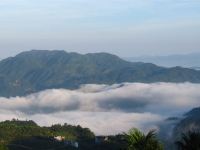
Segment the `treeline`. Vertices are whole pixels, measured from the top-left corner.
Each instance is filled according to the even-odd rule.
[[[80,147],[86,145],[88,145],[94,141],[95,137],[94,133],[92,132],[87,128],[83,128],[80,126],[74,126],[66,124],[62,125],[59,124],[53,125],[50,127],[42,127],[38,126],[35,122],[31,121],[27,121],[11,120],[13,121],[8,121],[0,122],[0,150],[14,150],[33,149],[44,150],[49,148],[54,149],[59,147],[59,149],[66,149],[66,147],[69,149],[73,149],[68,146],[67,146],[62,142],[61,142],[54,140],[54,137],[59,136],[65,137],[66,142],[67,141],[76,141],[80,143]]]
[[[74,149],[83,150],[164,150],[165,148],[163,143],[158,138],[155,130],[152,130],[145,134],[139,130],[134,128],[129,131],[129,132],[114,136],[96,136],[87,128],[83,128],[80,126],[74,126],[66,124],[63,125],[57,124],[50,127],[42,127],[38,126],[35,122],[31,121],[25,121],[14,120],[8,121],[0,122],[0,150],[53,150],[76,150]],[[193,131],[186,134],[182,134],[176,142],[172,143],[176,150],[200,150],[200,133]],[[75,147],[69,144],[66,144],[66,141],[77,142],[79,147]],[[56,136],[65,137],[65,141],[58,141],[53,137],[58,137]]]

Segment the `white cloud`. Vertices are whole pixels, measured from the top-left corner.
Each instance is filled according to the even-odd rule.
[[[158,115],[149,113],[133,113],[113,112],[89,112],[77,111],[74,111],[70,112],[64,112],[54,113],[50,115],[45,114],[39,115],[35,115],[31,116],[31,119],[35,120],[37,123],[43,126],[47,125],[51,125],[53,119],[53,123],[66,123],[74,125],[81,125],[81,126],[89,128],[98,135],[108,135],[122,133],[128,131],[130,128],[135,127],[140,128],[140,129],[145,131],[155,127],[156,123],[161,121],[162,118]]]
[[[151,84],[135,83],[122,83],[124,84],[104,85],[96,85],[92,84],[83,86],[76,90],[57,89],[47,90],[24,97],[0,98],[1,105],[0,106],[0,120],[4,120],[13,118],[26,119],[32,119],[41,125],[50,125],[56,123],[62,123],[66,122],[72,124],[79,124],[85,127],[90,127],[96,134],[115,134],[127,130],[132,127],[137,127],[144,130],[155,126],[159,121],[168,117],[180,115],[194,107],[200,106],[200,84],[184,83],[177,84],[171,83],[155,83]]]

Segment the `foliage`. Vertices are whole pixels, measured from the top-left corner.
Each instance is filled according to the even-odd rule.
[[[200,150],[200,132],[194,132],[196,131],[192,132],[190,131],[186,134],[182,134],[181,138],[180,140],[176,142],[177,148],[180,150]]]
[[[35,122],[31,121],[27,121],[11,120],[13,121],[8,121],[0,122],[0,150],[7,150],[8,147],[9,149],[10,150],[19,150],[30,147],[34,150],[50,148],[61,147],[58,149],[66,149],[66,147],[64,143],[60,142],[56,142],[53,138],[55,136],[65,136],[67,141],[78,141],[80,146],[80,147],[84,147],[84,145],[90,143],[88,142],[94,141],[94,135],[90,130],[86,128],[82,128],[81,126],[73,126],[65,124],[63,125],[58,124],[50,127],[42,127],[38,126]],[[67,149],[74,149],[69,147],[68,147]]]
[[[149,131],[146,135],[137,129],[135,128],[131,129],[128,133],[129,134],[125,134],[126,140],[127,138],[128,146],[128,150],[162,150],[163,148],[161,144],[156,137],[156,134],[154,130]]]
[[[10,150],[5,146],[7,145],[0,144],[0,150]]]
[[[93,150],[95,149],[96,150],[127,150],[127,141],[125,140],[125,136],[120,134],[121,135],[110,136],[106,137],[109,139],[107,141],[100,143],[94,145]]]
[[[35,122],[31,121],[25,121],[14,120],[8,121],[0,122],[0,150],[20,150],[27,149],[38,150],[55,149],[59,148],[60,149],[72,150],[75,148],[68,146],[66,147],[63,142],[57,142],[52,138],[55,136],[62,136],[66,137],[66,140],[71,141],[78,141],[79,145],[79,149],[84,150],[125,150],[129,147],[129,150],[138,150],[136,149],[132,149],[133,145],[139,148],[143,148],[141,146],[145,146],[145,148],[140,150],[161,150],[160,144],[157,140],[153,131],[150,132],[146,135],[135,129],[130,131],[128,134],[124,135],[108,136],[105,141],[99,143],[95,143],[95,135],[87,128],[83,128],[80,126],[74,126],[66,124],[63,125],[57,124],[50,127],[42,127],[38,126]],[[135,144],[133,136],[137,136],[135,139],[143,141],[138,143],[143,145],[139,146],[136,142]],[[160,146],[160,149],[158,147]]]
[[[188,137],[191,133],[192,130],[192,133],[196,131],[200,131],[200,108],[198,107],[199,108],[195,108],[190,111],[189,112],[185,114],[184,118],[179,121],[175,126],[173,130],[173,135],[174,141],[178,140],[180,137],[184,136]],[[185,135],[184,135],[180,133],[185,133]]]

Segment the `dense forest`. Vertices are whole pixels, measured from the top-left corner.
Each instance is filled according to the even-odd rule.
[[[72,126],[67,124],[61,125],[57,124],[50,127],[42,127],[38,126],[35,122],[31,121],[25,121],[13,120],[11,121],[5,121],[0,123],[0,150],[16,150],[21,149],[19,150],[26,149],[58,149],[72,149],[74,148],[70,144],[66,144],[62,141],[55,140],[54,137],[60,136],[65,137],[65,141],[76,141],[80,144],[80,148],[84,148],[85,145],[88,145],[93,142],[95,137],[94,135],[89,129],[80,127],[81,126]]]
[[[42,127],[38,126],[35,122],[31,121],[25,121],[14,120],[8,121],[0,122],[0,150],[54,150],[77,150],[114,150],[161,150],[165,149],[164,145],[159,139],[155,130],[152,130],[145,134],[139,130],[134,128],[129,131],[129,132],[118,135],[112,136],[96,136],[87,128],[83,128],[80,126],[74,126],[66,124],[62,125],[58,124],[50,127]],[[182,134],[179,140],[174,142],[174,147],[179,150],[198,150],[200,147],[200,134],[197,132],[189,132],[186,134]],[[192,145],[194,149],[190,149]]]

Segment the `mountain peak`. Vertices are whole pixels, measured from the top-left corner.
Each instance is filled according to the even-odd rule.
[[[61,54],[66,54],[67,52],[63,50],[29,50],[31,51],[26,51],[22,52],[15,56],[20,57],[28,56],[41,55],[51,55],[60,53]]]
[[[193,108],[192,110],[185,114],[185,116],[199,116],[200,114],[200,107],[196,107],[198,108]]]

